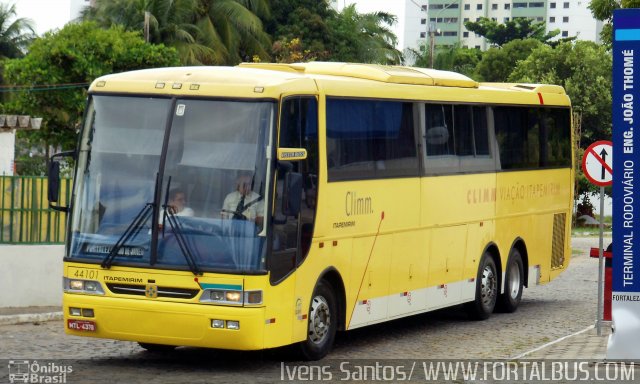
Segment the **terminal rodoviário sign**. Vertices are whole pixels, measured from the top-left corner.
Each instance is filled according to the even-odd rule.
[[[614,11],[613,56],[613,86],[612,105],[613,127],[613,166],[616,170],[613,179],[613,255],[612,308],[613,332],[609,339],[607,358],[611,360],[628,359],[636,360],[640,358],[640,281],[640,215],[638,215],[638,196],[635,177],[640,166],[640,148],[635,147],[635,139],[639,132],[635,128],[640,125],[640,113],[636,113],[640,105],[640,72],[638,71],[640,58],[640,9],[619,9]]]

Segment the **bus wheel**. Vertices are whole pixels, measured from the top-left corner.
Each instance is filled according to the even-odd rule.
[[[500,297],[498,305],[499,310],[503,312],[510,313],[514,312],[517,308],[522,298],[524,283],[524,270],[522,258],[519,249],[513,248],[509,257],[506,268],[504,292]]]
[[[464,305],[470,318],[477,320],[483,320],[488,319],[495,307],[498,295],[498,278],[497,269],[492,255],[487,252],[482,258],[480,264],[476,280],[476,287],[475,300]]]
[[[335,295],[330,285],[324,281],[320,281],[314,291],[309,310],[307,339],[300,343],[301,352],[305,360],[319,360],[326,356],[330,350],[334,341],[337,328],[337,309]]]
[[[144,343],[139,342],[139,346],[152,353],[167,353],[172,351],[176,348],[175,346],[158,344]]]

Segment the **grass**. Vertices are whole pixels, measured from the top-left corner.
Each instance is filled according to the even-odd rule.
[[[599,236],[599,227],[574,227],[571,234],[573,236],[580,237]],[[609,237],[613,234],[610,227],[604,227],[604,236]]]
[[[572,236],[578,236],[582,237],[591,236],[599,236],[599,226],[582,226],[573,224],[575,225],[572,228]],[[611,236],[612,230],[611,231],[612,220],[612,216],[604,216],[603,222],[604,224],[604,236]],[[599,220],[599,216],[597,216],[595,220]]]

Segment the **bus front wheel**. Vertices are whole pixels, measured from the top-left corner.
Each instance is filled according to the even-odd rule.
[[[335,337],[338,321],[336,300],[334,292],[330,284],[325,281],[320,281],[314,291],[310,305],[308,317],[308,328],[306,340],[300,343],[300,349],[303,357],[307,360],[319,360],[326,356],[332,347]]]
[[[496,265],[492,255],[486,251],[482,258],[479,267],[476,280],[476,285],[475,300],[464,305],[466,310],[471,319],[478,320],[484,320],[489,318],[495,307],[498,296],[498,275]]]
[[[517,248],[513,248],[509,257],[507,264],[505,277],[504,292],[500,297],[498,305],[501,312],[512,313],[517,309],[522,297],[524,285],[524,268],[521,253]]]

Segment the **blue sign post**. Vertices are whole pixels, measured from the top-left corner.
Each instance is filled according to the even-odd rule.
[[[640,133],[640,9],[620,9],[614,11],[613,30],[613,94],[612,100],[613,134],[613,212],[612,316],[614,331],[609,340],[607,360],[631,359],[636,360],[640,358],[640,281],[640,197],[640,188],[635,179],[636,174],[640,177],[640,144],[637,148],[635,144]]]

